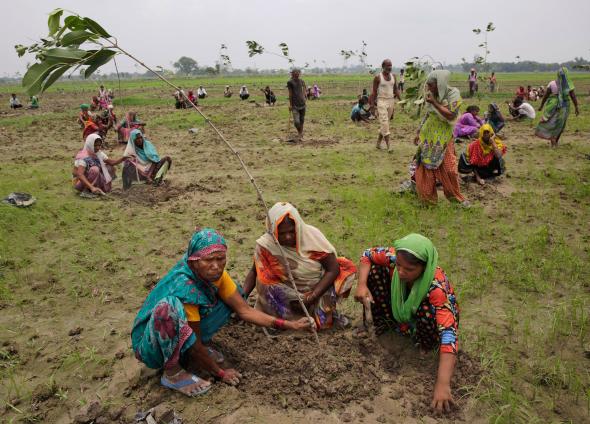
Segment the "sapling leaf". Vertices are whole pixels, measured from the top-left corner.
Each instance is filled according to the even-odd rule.
[[[85,78],[89,78],[97,69],[110,61],[117,53],[116,51],[107,49],[102,49],[83,63],[90,66],[85,70],[84,75]]]
[[[48,21],[49,36],[53,35],[58,32],[58,31],[60,27],[60,23],[61,17],[63,13],[63,9],[59,8],[57,8],[49,14]]]
[[[17,53],[19,57],[22,57],[27,51],[27,47],[19,44],[14,46]]]
[[[87,17],[83,18],[83,20],[84,24],[85,23],[87,28],[94,33],[101,36],[106,38],[110,38],[111,36],[105,29],[96,22],[93,20]]]
[[[51,75],[45,80],[40,91],[43,92],[59,79],[71,66],[72,65],[67,64],[63,65],[52,71]]]
[[[53,70],[60,66],[58,65],[52,65],[43,61],[42,63],[36,63],[29,67],[27,71],[23,77],[22,82],[23,87],[28,95],[35,95],[41,92],[42,83],[47,77],[51,72]]]
[[[85,30],[86,26],[83,21],[79,16],[73,15],[69,15],[71,16],[67,16],[64,20],[64,25],[68,28],[73,31],[76,30]]]
[[[97,36],[90,32],[82,30],[78,30],[76,31],[72,31],[66,34],[62,37],[60,42],[63,47],[67,46],[74,45],[78,46],[86,41],[92,38]]]
[[[83,58],[88,53],[84,50],[72,47],[63,47],[61,48],[54,48],[45,50],[43,54],[48,58],[52,58],[58,60],[60,60],[64,63],[74,63],[78,61]]]

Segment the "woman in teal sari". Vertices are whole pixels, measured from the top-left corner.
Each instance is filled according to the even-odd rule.
[[[124,153],[125,161],[123,169],[123,190],[129,189],[134,181],[145,181],[149,183],[153,182],[156,185],[160,184],[170,167],[172,162],[170,156],[160,157],[154,145],[146,138],[138,128],[131,131],[127,145]]]
[[[551,146],[556,148],[563,132],[570,112],[570,98],[574,105],[576,116],[579,115],[579,111],[577,99],[574,89],[574,85],[570,78],[566,67],[562,67],[557,73],[557,78],[549,83],[540,105],[539,111],[544,111],[535,133],[539,137],[551,141]]]
[[[209,227],[195,232],[183,257],[150,292],[135,320],[132,331],[132,345],[136,358],[152,369],[163,369],[161,380],[162,385],[192,397],[207,392],[211,387],[211,383],[183,369],[181,363],[198,367],[227,384],[234,385],[239,383],[241,374],[234,369],[221,367],[224,359],[222,354],[210,347],[209,343],[216,332],[227,323],[233,311],[243,320],[261,326],[281,329],[302,330],[310,329],[314,324],[306,318],[295,321],[288,321],[276,318],[249,307],[243,298],[241,287],[237,286],[225,270],[227,245],[222,235]]]

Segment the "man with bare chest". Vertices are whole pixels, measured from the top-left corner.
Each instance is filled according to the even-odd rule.
[[[399,92],[395,77],[392,73],[392,63],[390,59],[385,59],[382,63],[382,72],[375,76],[373,81],[372,100],[372,107],[376,108],[378,117],[380,124],[380,129],[376,146],[379,150],[384,139],[388,150],[390,147],[390,127],[389,123],[393,116],[395,99],[400,99]]]

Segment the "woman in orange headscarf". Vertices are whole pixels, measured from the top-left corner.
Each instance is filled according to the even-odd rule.
[[[302,300],[319,329],[330,328],[336,323],[341,326],[348,325],[348,319],[336,311],[337,302],[349,295],[356,271],[354,263],[347,258],[338,257],[334,247],[318,229],[305,223],[294,206],[284,201],[274,205],[269,212],[270,221],[266,220],[267,232],[257,240],[253,266],[245,281],[244,290],[248,295],[255,287],[258,295],[255,307],[270,315],[285,319],[293,319],[302,315],[299,299]],[[283,254],[289,265],[296,288],[291,284]]]

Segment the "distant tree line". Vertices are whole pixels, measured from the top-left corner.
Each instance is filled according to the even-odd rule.
[[[561,63],[543,63],[535,61],[525,60],[519,60],[515,62],[488,62],[486,65],[486,71],[505,72],[549,72],[556,71],[559,67],[564,66],[571,70],[583,69],[590,65],[590,61],[587,60],[581,57],[577,57],[572,60]],[[457,72],[468,72],[472,68],[482,69],[482,67],[474,62],[469,62],[463,61],[463,63],[449,66],[446,69]]]
[[[157,67],[158,71],[168,76],[211,76],[224,75],[228,76],[253,75],[278,75],[287,73],[288,69],[257,69],[248,67],[244,69],[233,68],[229,69],[218,63],[213,66],[199,66],[196,60],[189,57],[183,56],[173,63],[173,70]],[[581,57],[577,57],[572,60],[561,63],[545,63],[527,60],[521,60],[514,62],[490,62],[486,64],[486,70],[498,72],[554,72],[561,66],[566,66],[573,71],[577,70],[586,71],[590,70],[590,61]],[[360,64],[350,66],[332,67],[311,67],[304,69],[307,74],[367,74],[367,68]],[[481,70],[482,66],[474,62],[464,62],[460,64],[444,65],[444,68],[456,72],[467,72],[473,67]],[[119,72],[120,79],[142,79],[153,78],[153,74],[149,72],[142,73],[132,72]],[[103,74],[99,71],[90,78],[97,80],[110,80],[117,79],[117,73]],[[0,77],[0,84],[6,84],[18,82],[22,77],[19,72],[12,76]],[[68,78],[61,78],[76,80],[85,78],[78,75],[73,75]]]

